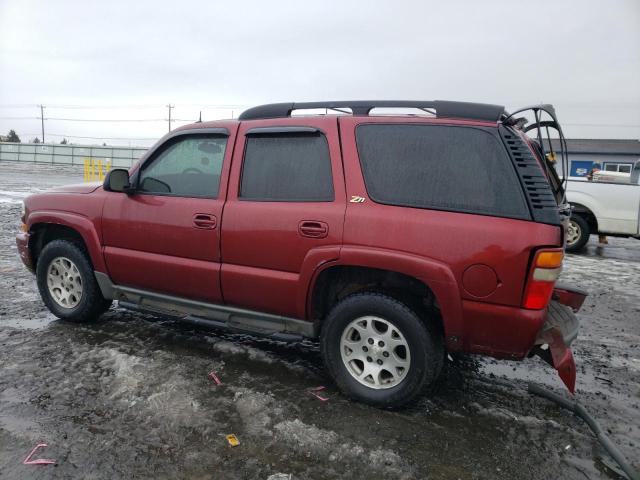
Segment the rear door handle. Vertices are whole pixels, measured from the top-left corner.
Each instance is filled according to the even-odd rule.
[[[329,227],[325,222],[315,221],[302,221],[299,225],[298,230],[301,236],[312,238],[325,238],[328,234]]]
[[[193,224],[194,228],[203,229],[215,229],[217,224],[216,216],[209,214],[204,214],[200,213],[194,215],[193,220]]]

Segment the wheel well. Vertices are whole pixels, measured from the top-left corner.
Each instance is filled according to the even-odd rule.
[[[597,220],[595,216],[590,209],[580,204],[572,204],[572,213],[576,214],[580,216],[586,220],[589,226],[591,233],[598,233],[598,225]]]
[[[350,266],[335,266],[324,270],[317,278],[311,300],[311,315],[315,321],[320,322],[325,318],[334,304],[351,294],[366,291],[374,291],[386,294],[406,304],[420,315],[428,311],[434,313],[440,327],[442,327],[442,322],[435,296],[429,287],[423,282],[413,277],[397,272],[366,267]]]
[[[70,227],[64,225],[43,223],[44,224],[36,224],[31,227],[31,235],[29,241],[29,246],[34,268],[36,267],[39,255],[45,246],[50,242],[54,240],[61,239],[69,240],[79,246],[82,250],[86,251],[86,247],[83,238],[77,231]]]

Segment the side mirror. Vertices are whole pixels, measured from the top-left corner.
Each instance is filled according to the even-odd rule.
[[[130,184],[129,174],[128,170],[124,169],[111,169],[108,173],[104,180],[103,187],[105,191],[118,192],[123,192],[128,194],[132,193],[133,190]]]

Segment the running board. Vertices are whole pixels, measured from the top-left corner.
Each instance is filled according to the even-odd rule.
[[[113,284],[107,275],[100,272],[95,272],[96,278],[104,297],[117,300],[122,307],[133,310],[159,314],[174,317],[197,326],[208,328],[224,329],[236,332],[262,336],[282,341],[299,341],[305,338],[317,338],[317,333],[313,323],[293,318],[234,307],[214,304]]]

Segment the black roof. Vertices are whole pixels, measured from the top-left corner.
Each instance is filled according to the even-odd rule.
[[[428,111],[435,111],[436,116],[446,118],[460,118],[496,122],[501,119],[505,112],[504,106],[478,103],[445,101],[438,100],[430,101],[384,100],[354,100],[352,101],[297,102],[277,103],[257,106],[246,110],[239,116],[239,120],[266,119],[289,117],[292,111],[298,109],[334,109],[339,111],[343,109],[350,109],[353,115],[368,115],[373,108],[416,108]]]
[[[631,155],[640,156],[640,141],[632,139],[567,139],[567,153],[580,154],[601,154],[624,155]],[[552,141],[554,150],[558,149],[559,145],[557,140]]]

